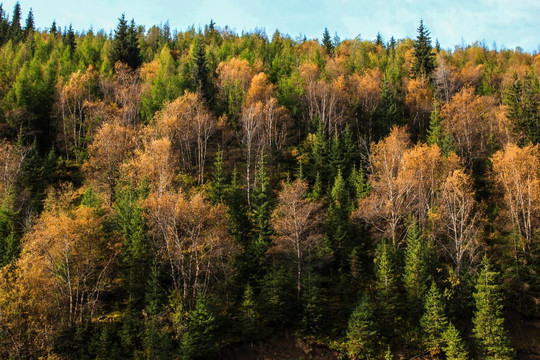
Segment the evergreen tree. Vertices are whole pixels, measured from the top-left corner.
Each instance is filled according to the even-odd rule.
[[[413,46],[414,52],[413,56],[414,56],[412,68],[412,72],[415,77],[429,78],[431,74],[435,67],[434,57],[433,50],[431,43],[430,33],[428,29],[424,27],[423,20],[420,20],[420,24],[417,30],[418,32],[417,38]]]
[[[371,359],[375,357],[378,338],[376,328],[375,307],[372,303],[370,298],[365,294],[356,307],[350,317],[348,323],[346,349],[347,347],[347,355],[354,359]]]
[[[332,138],[330,151],[329,158],[329,164],[330,171],[329,178],[334,180],[339,171],[344,172],[344,154],[339,137],[336,131]]]
[[[216,357],[218,348],[215,340],[216,322],[215,318],[208,309],[204,298],[198,297],[195,308],[189,312],[187,327],[186,331],[183,335],[180,348],[181,354],[181,358],[186,359],[210,359]]]
[[[147,318],[145,322],[144,334],[142,342],[143,356],[147,359],[166,359],[171,357],[169,353],[171,346],[170,341],[167,333],[162,330],[162,326],[159,320],[162,306],[161,288],[159,283],[160,271],[158,262],[155,260],[151,267],[150,276],[146,286],[147,288],[145,299],[146,305],[145,310]]]
[[[357,171],[356,166],[353,166],[353,169],[349,178],[349,184],[353,192],[352,197],[353,201],[353,205],[356,205],[358,200],[363,198],[367,196],[371,190],[370,183],[369,185],[366,178],[365,171],[361,165]]]
[[[138,41],[138,36],[136,26],[133,18],[129,27],[125,18],[125,14],[122,14],[116,29],[109,56],[112,65],[119,61],[128,65],[133,69],[137,69],[142,63]]]
[[[427,133],[427,137],[426,141],[428,145],[437,144],[442,151],[443,155],[447,157],[452,150],[453,150],[453,146],[451,136],[448,130],[444,127],[441,116],[439,112],[439,106],[437,102],[434,103],[434,109],[431,113],[429,127]]]
[[[327,184],[328,176],[327,178],[328,170],[328,142],[325,131],[324,127],[318,119],[317,130],[313,138],[313,142],[310,154],[309,156],[310,162],[309,170],[312,175],[311,178],[314,179],[316,174],[318,173],[321,180],[321,184],[326,188],[323,184]]]
[[[521,80],[517,78],[517,74],[514,74],[514,79],[513,83],[507,91],[503,99],[508,108],[508,116],[516,133],[525,135],[523,143],[529,143],[536,144],[540,143],[540,114],[538,110],[539,105],[537,98],[537,94],[534,90],[532,75],[530,74]]]
[[[507,334],[504,328],[504,319],[502,315],[502,296],[500,290],[500,286],[496,283],[499,276],[498,272],[493,271],[487,257],[484,257],[478,277],[475,289],[474,297],[476,309],[473,320],[473,335],[477,356],[482,359],[493,360],[513,359],[514,355],[513,349],[510,346],[510,342]]]
[[[206,56],[205,46],[202,40],[199,36],[194,42],[192,53],[192,80],[194,84],[194,88],[200,93],[207,102],[210,102],[212,93],[211,88],[211,84]]]
[[[330,239],[331,248],[334,253],[335,258],[338,262],[340,269],[347,260],[347,256],[349,248],[349,236],[348,232],[349,228],[349,218],[352,208],[350,201],[350,196],[340,170],[338,170],[330,195],[330,205],[328,209],[328,232]]]
[[[443,343],[443,334],[447,327],[448,321],[445,312],[445,305],[443,297],[440,293],[434,281],[431,286],[431,287],[425,298],[425,311],[420,321],[424,334],[424,341],[429,351],[433,355],[439,354],[441,352]]]
[[[32,36],[35,29],[34,26],[34,20],[32,8],[30,8],[27,19],[26,20],[25,27],[23,33],[23,39],[27,39],[30,36]]]
[[[225,178],[223,168],[223,161],[222,152],[220,148],[218,147],[216,158],[214,162],[214,168],[212,180],[210,187],[210,198],[214,204],[222,203],[225,198]]]
[[[255,295],[252,287],[248,284],[244,292],[242,300],[241,309],[240,307],[241,313],[242,331],[244,339],[251,341],[256,340],[261,326],[260,323],[260,316],[257,309],[257,305]]]
[[[395,91],[388,80],[384,80],[382,86],[381,93],[381,97],[375,113],[375,118],[376,120],[373,129],[367,129],[366,133],[372,134],[373,138],[372,139],[370,134],[370,140],[377,140],[387,135],[391,127],[397,124],[399,124],[400,116],[397,98]]]
[[[7,191],[4,195],[2,199],[0,199],[0,267],[9,264],[17,255],[19,248],[18,234],[16,234],[15,223],[15,219],[18,212],[15,208],[15,193],[11,191]]]
[[[132,17],[129,27],[127,31],[127,59],[126,64],[130,66],[132,69],[136,69],[140,67],[142,63],[142,58],[140,52],[137,27],[134,20]]]
[[[312,200],[316,201],[320,200],[324,196],[322,186],[322,181],[321,179],[320,172],[317,172],[315,179],[315,180],[312,191],[310,197]]]
[[[428,287],[428,283],[430,279],[430,272],[429,265],[431,254],[431,246],[424,239],[418,228],[416,219],[412,215],[408,220],[408,228],[406,238],[405,262],[404,266],[403,283],[406,290],[409,314],[413,323],[417,321],[422,309],[422,302]]]
[[[329,33],[328,28],[325,28],[323,35],[322,44],[326,51],[328,55],[332,56],[334,51],[334,45],[331,38]]]
[[[380,32],[378,32],[375,40],[375,45],[380,46],[384,46],[384,41]]]
[[[233,170],[231,183],[227,191],[225,200],[228,207],[229,223],[229,233],[234,236],[239,243],[243,245],[244,249],[248,246],[247,241],[247,235],[250,230],[251,226],[247,213],[247,200],[245,196],[245,193],[240,186],[238,178],[238,173],[236,167]]]
[[[68,29],[67,30],[64,35],[64,42],[68,47],[69,45],[70,53],[73,57],[74,52],[76,48],[76,39],[74,31],[72,27],[72,24],[70,24]]]
[[[56,22],[54,19],[53,22],[50,28],[49,32],[52,36],[56,36],[58,31],[57,27]]]
[[[4,10],[3,9],[1,2],[0,4],[0,46],[2,45],[9,40],[8,35],[9,37],[9,31],[10,25],[6,14]]]
[[[468,353],[465,347],[465,345],[458,331],[450,321],[448,326],[442,336],[444,345],[443,346],[443,350],[446,356],[447,360],[468,360]]]
[[[374,261],[375,265],[376,293],[377,315],[379,320],[378,323],[381,335],[385,336],[387,340],[394,338],[394,332],[396,331],[398,296],[399,298],[398,285],[398,280],[396,270],[395,251],[392,245],[388,244],[386,240],[382,240],[377,246]]]
[[[20,23],[21,19],[21,8],[19,2],[17,2],[14,7],[13,13],[9,30],[9,33],[8,38],[12,40],[13,42],[17,42],[21,40],[22,36],[22,31]]]
[[[255,180],[256,186],[253,191],[252,199],[252,219],[254,238],[259,245],[263,245],[261,249],[263,255],[266,250],[270,240],[270,236],[272,232],[270,223],[270,219],[272,210],[271,199],[271,192],[269,179],[267,172],[265,157],[261,151],[261,155],[257,165],[256,182]]]

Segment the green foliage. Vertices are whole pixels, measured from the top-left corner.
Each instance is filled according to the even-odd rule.
[[[132,19],[129,27],[125,18],[125,14],[122,14],[116,29],[115,32],[114,40],[110,49],[109,58],[112,66],[119,61],[128,65],[133,69],[137,69],[142,63],[138,41],[138,36],[136,26],[134,20]]]
[[[412,68],[412,71],[415,77],[429,78],[435,67],[433,48],[432,49],[430,34],[429,30],[424,26],[422,19],[419,26],[417,30],[418,34],[417,38],[413,45],[414,51],[414,56]]]
[[[517,134],[524,137],[522,142],[526,144],[530,143],[537,144],[540,142],[540,118],[538,96],[538,92],[534,90],[533,84],[532,73],[522,79],[518,79],[516,74],[514,74],[513,82],[507,90],[503,99],[508,108],[508,116],[512,123],[512,126]]]
[[[431,273],[430,263],[432,256],[433,249],[430,243],[424,239],[418,228],[416,219],[410,215],[408,222],[408,228],[406,236],[406,243],[407,245],[404,256],[404,264],[403,283],[407,296],[408,310],[412,321],[416,322],[420,316],[423,300],[426,294],[431,277]]]
[[[0,267],[10,263],[16,256],[19,250],[19,235],[16,233],[15,222],[18,211],[15,207],[15,194],[12,192],[7,192],[1,200],[0,198]]]
[[[487,257],[484,257],[477,279],[474,296],[476,309],[473,320],[473,337],[477,356],[483,359],[492,360],[514,359],[514,352],[510,345],[509,339],[504,327],[504,319],[501,312],[503,308],[501,290],[497,282],[499,275],[497,272],[493,271]]]
[[[267,167],[264,154],[262,152],[257,165],[257,170],[255,182],[256,186],[253,190],[252,199],[252,211],[251,215],[253,227],[254,238],[257,242],[268,245],[269,243],[269,238],[272,232],[270,224],[270,218],[272,210],[270,181],[267,172]]]
[[[243,338],[252,341],[257,339],[260,334],[261,323],[260,322],[260,315],[257,308],[257,301],[252,287],[248,284],[245,289],[243,294],[242,301],[240,308],[241,313],[240,317],[242,326],[242,332]]]
[[[427,136],[426,143],[429,145],[437,144],[441,150],[444,156],[448,156],[450,152],[454,150],[454,148],[451,137],[448,130],[443,126],[442,119],[439,112],[438,104],[434,103],[434,109],[430,116],[430,120],[429,127],[427,132]]]
[[[385,336],[389,340],[394,338],[394,331],[396,331],[396,326],[399,321],[398,316],[399,293],[397,272],[396,271],[396,258],[394,248],[385,239],[377,244],[374,262],[375,277],[376,281],[375,286],[375,292],[377,308],[377,312],[379,320],[378,323],[381,335]]]
[[[442,338],[444,343],[443,348],[447,360],[468,360],[468,353],[465,347],[465,345],[458,331],[450,321],[447,328],[443,333]]]
[[[218,147],[214,164],[213,174],[209,192],[210,192],[209,196],[214,204],[223,203],[225,198],[225,178],[223,166],[223,161],[222,150]]]
[[[183,334],[180,347],[180,356],[184,359],[210,359],[216,357],[218,348],[216,342],[215,336],[216,328],[215,316],[209,311],[204,298],[199,297],[196,302],[195,308],[189,312],[186,332]]]
[[[194,43],[192,50],[192,80],[194,84],[194,89],[201,93],[204,99],[209,102],[212,98],[211,80],[209,75],[209,71],[206,57],[205,46],[201,39],[197,38]]]
[[[325,49],[327,54],[331,56],[333,55],[334,51],[334,44],[329,33],[328,28],[325,28],[323,35],[322,44]]]
[[[348,357],[349,356],[354,359],[372,359],[376,353],[378,335],[376,329],[375,307],[368,296],[365,293],[364,295],[354,310],[349,319],[347,333],[347,341],[346,345]]]
[[[429,350],[431,354],[437,354],[441,352],[443,344],[443,334],[446,329],[448,324],[448,320],[445,314],[445,305],[443,297],[439,291],[434,281],[431,286],[431,287],[425,298],[425,311],[420,321],[424,334],[424,341],[428,350]]]
[[[327,217],[328,235],[330,239],[330,245],[336,259],[340,268],[344,266],[348,259],[348,255],[350,248],[349,223],[349,219],[353,206],[351,203],[349,192],[346,186],[346,183],[342,175],[341,170],[338,170],[334,183],[329,196],[330,204],[328,208]]]

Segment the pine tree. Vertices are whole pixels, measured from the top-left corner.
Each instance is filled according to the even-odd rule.
[[[540,143],[540,115],[538,111],[539,104],[537,98],[537,94],[534,90],[533,81],[531,74],[527,75],[523,80],[517,79],[517,74],[514,74],[514,80],[512,86],[507,90],[503,99],[508,108],[508,116],[516,133],[525,135],[523,143],[529,143],[536,144]]]
[[[329,179],[335,179],[339,171],[344,172],[344,155],[343,151],[339,137],[336,131],[332,138],[329,159],[329,166],[330,170]]]
[[[448,156],[450,152],[454,150],[453,146],[451,136],[448,130],[444,127],[441,116],[439,112],[439,106],[436,101],[434,104],[434,109],[431,113],[429,127],[427,133],[427,137],[426,141],[428,145],[437,144],[441,150],[444,156]]]
[[[325,28],[323,35],[322,44],[326,51],[328,55],[332,56],[334,52],[334,45],[331,38],[329,33],[328,28]]]
[[[499,276],[498,272],[493,271],[487,257],[484,257],[478,277],[475,289],[474,297],[476,309],[473,320],[473,337],[475,344],[476,352],[478,357],[487,360],[496,360],[513,359],[514,355],[513,349],[510,346],[510,342],[507,334],[504,328],[504,319],[502,315],[502,309],[503,307],[500,286],[496,283]]]
[[[247,213],[247,200],[245,196],[245,193],[240,186],[238,178],[238,173],[236,167],[235,167],[232,174],[232,179],[225,195],[225,200],[228,208],[229,222],[229,233],[236,238],[236,241],[243,245],[245,250],[247,246],[247,234],[249,233],[251,226]]]
[[[375,263],[376,293],[377,314],[379,319],[378,324],[380,328],[381,335],[385,336],[387,340],[392,339],[396,329],[397,317],[397,309],[399,292],[398,291],[398,281],[395,262],[395,251],[392,245],[388,244],[386,240],[382,240],[377,246],[374,262]]]
[[[271,192],[269,179],[267,172],[265,157],[261,151],[261,155],[257,165],[256,181],[256,186],[253,191],[252,199],[252,213],[253,231],[258,242],[268,245],[271,232],[270,219],[272,210],[271,205]]]
[[[428,349],[433,356],[440,353],[442,349],[443,341],[442,336],[447,327],[448,320],[445,314],[445,304],[443,298],[436,285],[433,281],[431,287],[425,298],[425,311],[420,321],[424,334],[424,341]]]
[[[244,292],[242,300],[241,308],[241,315],[242,329],[243,337],[248,340],[253,341],[257,339],[257,336],[260,329],[260,322],[259,320],[260,316],[257,310],[256,298],[252,287],[248,284]]]
[[[57,27],[56,22],[54,19],[53,22],[50,28],[49,32],[52,36],[56,36],[58,31]]]
[[[64,36],[64,42],[70,49],[70,54],[73,55],[77,44],[76,43],[76,39],[74,31],[72,27],[72,24],[70,24],[68,29]]]
[[[218,145],[218,149],[216,153],[216,158],[214,162],[214,167],[212,180],[211,185],[209,190],[210,194],[209,193],[210,198],[214,204],[223,203],[225,196],[225,178],[223,168],[223,158],[221,150]]]
[[[361,165],[357,171],[356,166],[353,166],[353,169],[349,178],[349,185],[353,192],[353,205],[356,205],[358,200],[363,198],[367,196],[371,190],[370,183],[369,185],[366,178],[365,171]]]
[[[417,321],[422,309],[422,301],[427,291],[430,278],[429,264],[432,250],[430,244],[425,241],[418,228],[416,219],[411,216],[408,220],[408,228],[406,238],[405,262],[404,266],[403,283],[406,290],[409,314],[413,323]]]
[[[137,69],[142,63],[138,41],[138,36],[136,26],[133,18],[129,27],[125,18],[125,14],[122,14],[116,29],[114,38],[111,49],[109,53],[109,59],[113,65],[119,61],[128,65],[133,69]]]
[[[0,4],[0,46],[7,42],[9,40],[8,35],[9,37],[9,31],[10,25],[6,14],[1,3]]]
[[[130,66],[132,69],[136,69],[140,67],[142,63],[142,57],[140,53],[138,34],[136,25],[134,20],[132,17],[129,27],[127,31],[127,58],[126,64]]]
[[[380,46],[384,46],[384,41],[380,32],[378,32],[375,40],[375,45]]]
[[[326,189],[326,187],[322,184],[327,184],[328,176],[328,143],[324,127],[320,121],[318,121],[317,126],[317,130],[314,136],[311,151],[309,156],[310,160],[310,164],[309,169],[304,169],[310,171],[309,173],[314,175],[310,178],[315,178],[315,174],[318,173],[321,181],[321,185]]]
[[[13,13],[9,30],[8,37],[10,39],[15,43],[20,41],[22,37],[22,31],[20,23],[21,19],[21,8],[19,2],[17,2],[14,7]]]
[[[25,27],[23,33],[23,39],[27,39],[30,36],[32,36],[35,29],[34,26],[34,20],[32,8],[30,8],[27,19],[26,20]]]
[[[463,341],[458,330],[454,326],[450,321],[448,326],[442,336],[444,344],[442,348],[446,356],[446,360],[468,360],[468,353],[466,349]]]
[[[372,359],[376,353],[377,342],[378,338],[376,328],[375,307],[366,293],[356,307],[350,317],[348,323],[346,349],[347,347],[347,355],[354,359]]]
[[[205,298],[199,297],[193,310],[189,312],[188,322],[186,331],[183,335],[180,348],[181,352],[181,358],[186,359],[210,359],[216,356],[218,348],[215,339],[216,322],[214,316],[208,311]]]
[[[330,205],[328,209],[328,232],[330,239],[331,247],[338,262],[340,269],[347,260],[347,256],[349,248],[349,217],[352,210],[349,193],[347,189],[345,180],[344,180],[340,170],[338,170],[330,195]]]
[[[210,82],[208,66],[206,56],[205,46],[202,40],[199,36],[194,42],[192,53],[192,80],[194,84],[194,88],[200,93],[207,102],[210,102],[212,93],[211,90],[211,82]]]
[[[429,78],[431,74],[435,67],[433,49],[431,43],[430,33],[428,29],[424,27],[423,20],[420,20],[420,24],[418,28],[418,35],[416,40],[413,46],[414,52],[413,56],[414,56],[412,68],[412,72],[415,77]]]

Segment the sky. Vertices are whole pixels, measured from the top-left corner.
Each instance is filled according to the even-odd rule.
[[[358,37],[373,40],[379,31],[386,42],[393,36],[397,39],[408,37],[415,38],[420,19],[429,30],[433,40],[438,39],[443,49],[452,49],[457,45],[467,45],[479,41],[490,47],[513,49],[519,46],[526,52],[540,52],[540,0],[430,0],[316,0],[308,1],[286,0],[191,0],[87,0],[21,0],[22,16],[22,27],[30,7],[33,11],[36,27],[43,29],[49,28],[54,19],[60,27],[72,25],[75,30],[103,29],[108,33],[115,28],[122,13],[129,19],[134,18],[137,24],[144,25],[146,29],[169,21],[171,29],[185,30],[192,25],[203,28],[212,18],[218,27],[228,26],[239,33],[257,28],[265,30],[270,38],[276,29],[295,38],[305,35],[308,39],[321,38],[326,26],[333,36],[336,32],[342,40]],[[16,1],[2,1],[4,10],[11,16]]]

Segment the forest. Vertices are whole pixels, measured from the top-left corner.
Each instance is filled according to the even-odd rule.
[[[325,28],[320,39],[293,38],[276,30],[270,38],[263,29],[239,33],[211,21],[201,29],[173,30],[166,23],[146,29],[121,15],[114,31],[76,31],[72,25],[53,23],[49,29],[36,29],[32,10],[23,21],[19,2],[10,13],[0,5],[0,359],[222,359],[245,343],[253,346],[284,333],[331,352],[336,359],[533,359],[540,354],[540,177],[540,55],[519,49],[491,49],[481,42],[442,50],[421,20],[414,39],[341,39]]]

